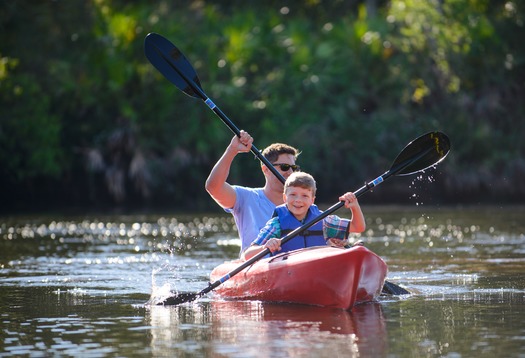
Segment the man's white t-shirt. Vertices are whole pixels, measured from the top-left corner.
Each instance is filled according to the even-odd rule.
[[[233,215],[238,230],[241,243],[241,252],[245,250],[257,237],[261,228],[264,227],[267,222],[272,216],[276,205],[268,199],[264,193],[263,188],[252,188],[233,185],[233,187],[236,192],[236,201],[233,208],[224,209]]]

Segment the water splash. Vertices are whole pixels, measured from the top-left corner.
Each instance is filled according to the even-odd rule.
[[[409,186],[409,188],[415,191],[409,198],[411,200],[415,200],[415,206],[421,206],[424,204],[423,201],[420,201],[420,195],[417,193],[420,192],[424,189],[423,187],[425,183],[432,183],[436,181],[435,177],[431,174],[426,172],[427,171],[422,171],[420,175],[416,175]],[[432,169],[436,167],[431,167]]]
[[[161,286],[158,286],[156,282],[156,274],[162,271],[162,268],[156,268],[158,269],[153,269],[151,277],[152,282],[150,299],[146,302],[145,306],[152,306],[160,304],[168,298],[174,295],[172,291],[171,285],[168,281]]]

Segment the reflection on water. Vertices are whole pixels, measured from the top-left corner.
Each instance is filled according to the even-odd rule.
[[[402,285],[415,293],[407,297],[382,297],[379,303],[356,306],[351,312],[296,305],[284,305],[245,301],[235,302],[222,301],[212,293],[193,303],[176,307],[144,306],[153,294],[175,290],[196,292],[206,287],[209,274],[214,267],[237,256],[240,247],[231,216],[160,216],[8,217],[0,219],[0,297],[2,328],[0,332],[0,357],[18,355],[139,356],[282,357],[305,356],[320,357],[345,356],[472,356],[473,350],[482,355],[522,357],[525,350],[525,279],[523,275],[525,260],[525,208],[427,209],[374,209],[364,207],[368,231],[354,238],[364,240],[367,246],[385,259],[389,266],[389,280]]]
[[[204,350],[207,354],[250,357],[265,356],[311,356],[322,357],[333,355],[356,356],[360,353],[366,356],[383,356],[386,351],[386,329],[381,304],[373,303],[356,306],[351,312],[347,311],[297,305],[263,303],[255,301],[225,301],[215,300],[210,302],[174,307],[153,306],[149,308],[147,316],[152,327],[152,351],[160,355],[168,354],[175,347],[185,353],[198,353],[193,350],[201,346],[196,341],[206,342]],[[330,346],[329,355],[326,350]]]
[[[388,318],[387,325],[390,335],[402,335],[403,339],[399,341],[391,341],[391,349],[398,352],[404,350],[412,352],[411,356],[467,356],[522,357],[525,346],[525,326],[521,323],[525,313],[524,304],[524,291],[499,295],[488,293],[479,293],[434,297],[414,297],[407,301],[401,302],[399,306],[389,305],[385,308],[385,314]],[[500,298],[505,298],[504,303]]]

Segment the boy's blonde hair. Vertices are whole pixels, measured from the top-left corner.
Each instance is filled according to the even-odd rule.
[[[310,189],[315,197],[316,191],[316,183],[314,178],[310,174],[303,172],[293,172],[287,179],[284,185],[284,193],[286,193],[289,187],[300,187],[306,189]]]

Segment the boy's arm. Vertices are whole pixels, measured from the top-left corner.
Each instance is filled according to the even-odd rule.
[[[345,207],[352,211],[352,218],[350,226],[350,232],[354,232],[359,233],[363,232],[366,228],[366,223],[362,212],[360,207],[356,196],[352,192],[348,192],[338,199],[345,202]]]
[[[281,233],[280,223],[277,216],[271,219],[270,219],[261,230],[258,236],[251,245],[244,251],[242,255],[242,259],[247,260],[253,257],[266,248],[268,248],[273,252],[280,250],[280,242],[281,242],[279,238]]]
[[[253,244],[245,250],[242,255],[242,259],[245,260],[245,261],[250,259],[256,255],[264,249],[265,247],[260,245],[254,244]]]
[[[360,233],[366,230],[366,222],[364,218],[364,216],[358,203],[357,204],[351,208],[352,214],[352,218],[350,226],[350,232],[353,232]]]

